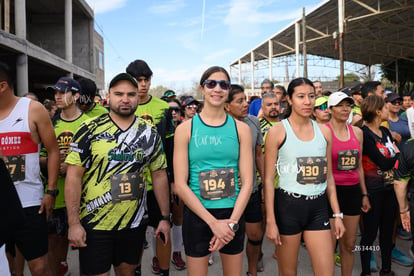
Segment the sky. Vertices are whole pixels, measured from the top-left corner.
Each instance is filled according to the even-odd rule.
[[[215,65],[222,66],[228,70],[229,64],[250,50],[290,24],[301,16],[303,6],[308,12],[319,4],[321,0],[189,0],[86,0],[95,13],[95,28],[104,38],[104,53],[105,79],[107,83],[119,72],[124,72],[128,64],[136,59],[146,60],[153,72],[152,87],[162,85],[180,93],[190,89],[208,67]],[[233,72],[234,78],[239,72]]]

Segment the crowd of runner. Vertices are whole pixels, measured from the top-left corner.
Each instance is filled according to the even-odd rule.
[[[109,275],[112,266],[116,275],[141,275],[141,262],[145,247],[150,247],[152,273],[169,276],[170,264],[190,275],[207,275],[209,265],[214,265],[213,252],[219,252],[222,263],[223,275],[256,275],[264,271],[262,243],[267,241],[274,245],[273,257],[279,265],[265,269],[281,275],[297,275],[299,249],[302,243],[309,253],[314,275],[334,275],[335,264],[341,267],[341,275],[351,275],[354,269],[366,275],[379,270],[380,275],[393,275],[391,261],[410,267],[414,261],[395,247],[396,236],[411,239],[414,202],[409,200],[414,188],[409,184],[414,171],[414,124],[413,93],[404,96],[384,90],[380,82],[371,81],[335,92],[323,91],[321,82],[302,78],[293,79],[286,88],[267,79],[261,82],[261,96],[255,99],[247,99],[243,86],[233,83],[224,67],[209,67],[200,78],[199,86],[203,99],[187,95],[178,97],[174,91],[168,89],[160,99],[149,94],[153,73],[145,61],[136,59],[110,81],[107,99],[103,103],[92,80],[61,77],[48,90],[53,98],[40,103],[33,92],[18,98],[14,90],[14,77],[6,63],[0,63],[0,150],[1,204],[5,215],[0,232],[0,275],[23,275],[25,260],[32,275],[64,276],[68,270],[68,248],[79,250],[79,275]],[[373,251],[381,251],[381,263],[379,269]],[[353,268],[355,255],[361,258],[361,267]],[[242,271],[244,251],[248,262],[247,271]],[[146,241],[147,230],[152,238]],[[373,245],[378,235],[379,245]],[[362,237],[357,244],[358,231]],[[180,252],[183,245],[185,256]],[[413,255],[413,246],[408,254]]]

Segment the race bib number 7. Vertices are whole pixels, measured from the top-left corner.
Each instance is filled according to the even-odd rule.
[[[224,168],[220,169],[216,169],[199,173],[199,180],[200,196],[204,199],[211,200],[215,200],[232,197],[236,195],[235,176],[234,168]]]
[[[326,182],[327,174],[327,157],[301,157],[297,159],[297,164],[298,168],[297,181],[300,184],[304,185],[308,185],[321,184]]]
[[[5,156],[4,160],[5,160],[6,167],[8,168],[10,175],[13,181],[23,181],[25,178],[25,156],[23,155],[16,155],[12,156]]]

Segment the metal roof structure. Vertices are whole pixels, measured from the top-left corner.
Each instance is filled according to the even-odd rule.
[[[392,62],[398,59],[404,59],[414,61],[414,0],[333,0],[323,2],[305,15],[306,34],[306,54],[335,59],[339,59],[338,42],[339,14],[338,5],[339,1],[343,1],[344,9],[343,57],[345,61],[366,65],[385,64]],[[302,25],[302,17],[295,21],[231,63],[230,67],[241,67],[241,64],[267,60],[271,69],[271,59],[295,54],[297,45],[302,49],[303,45],[302,35],[304,31],[297,27]]]

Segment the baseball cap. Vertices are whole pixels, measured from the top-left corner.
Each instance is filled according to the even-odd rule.
[[[402,100],[401,96],[395,93],[390,93],[385,100],[387,102],[392,102],[398,99]]]
[[[328,97],[324,96],[320,96],[322,97],[318,97],[315,101],[315,105],[313,106],[317,107],[327,102],[328,101]]]
[[[346,99],[349,103],[354,104],[354,100],[345,93],[343,92],[334,92],[329,96],[328,103],[328,108],[338,105],[340,102]]]
[[[199,102],[195,99],[192,97],[190,96],[186,98],[182,101],[182,106],[186,106],[192,104],[192,103],[199,104]]]
[[[172,90],[167,90],[166,92],[165,90],[164,96],[170,98],[176,98],[176,95],[174,91]]]
[[[69,77],[61,77],[56,83],[55,85],[48,88],[49,89],[51,89],[55,91],[61,91],[66,92],[71,91],[77,93],[79,93],[81,89],[79,82]]]
[[[351,95],[355,94],[353,93],[361,92],[363,86],[362,84],[358,84],[356,85],[350,89],[349,94]]]
[[[109,88],[111,88],[116,85],[116,83],[122,80],[124,80],[128,81],[132,84],[137,88],[138,88],[138,85],[135,78],[131,75],[127,73],[121,73],[117,75],[110,81]]]

